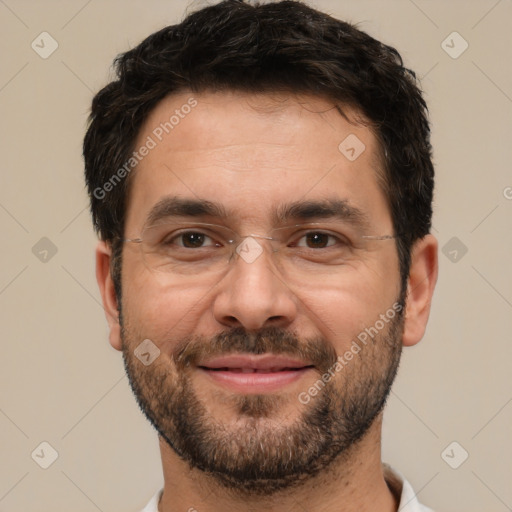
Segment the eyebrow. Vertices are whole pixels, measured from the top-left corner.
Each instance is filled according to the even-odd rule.
[[[332,199],[301,201],[294,202],[280,207],[274,215],[274,222],[282,224],[292,221],[335,220],[347,222],[355,227],[368,227],[370,223],[367,215],[360,209],[355,206],[350,204],[348,200],[333,198]]]
[[[319,200],[299,201],[280,206],[273,211],[272,220],[275,225],[282,225],[291,222],[322,220],[340,220],[361,228],[369,227],[369,220],[366,214],[360,209],[350,204],[347,200],[335,198]],[[225,220],[231,216],[222,204],[200,199],[190,199],[173,196],[166,196],[156,203],[150,211],[146,220],[146,225],[151,225],[163,219],[178,217],[187,217],[191,218],[210,217]]]
[[[212,217],[224,219],[228,217],[228,214],[222,205],[205,200],[201,200],[180,198],[176,196],[166,196],[153,206],[148,215],[146,221],[147,226],[153,224],[165,218],[182,217]]]

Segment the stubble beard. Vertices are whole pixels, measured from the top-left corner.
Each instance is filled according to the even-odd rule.
[[[337,356],[331,344],[322,338],[303,340],[284,330],[272,327],[262,329],[256,333],[249,333],[240,328],[222,333],[211,339],[187,338],[178,343],[172,357],[160,357],[149,366],[144,366],[132,353],[140,341],[120,313],[123,358],[131,387],[142,411],[166,443],[191,467],[202,471],[227,491],[239,496],[267,496],[298,486],[328,469],[335,460],[348,459],[353,450],[369,430],[384,406],[399,366],[404,317],[397,313],[384,330],[375,336],[305,405],[299,406],[298,396],[291,397],[297,401],[297,417],[291,422],[279,422],[280,408],[288,398],[277,394],[246,395],[238,394],[227,397],[220,392],[215,396],[224,396],[224,406],[228,405],[239,420],[229,423],[213,417],[194,389],[194,362],[207,355],[237,352],[260,354],[268,352],[293,356],[315,361],[318,379],[335,364]]]

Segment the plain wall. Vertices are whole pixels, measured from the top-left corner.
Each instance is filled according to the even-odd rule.
[[[139,411],[125,377],[121,356],[107,342],[108,331],[94,274],[95,235],[92,229],[83,177],[81,146],[92,95],[108,81],[113,58],[162,26],[179,22],[187,9],[201,4],[185,1],[65,0],[7,0],[0,2],[0,32],[2,40],[2,64],[0,68],[1,153],[0,224],[2,243],[0,274],[1,353],[0,360],[0,512],[52,512],[139,511],[163,482],[156,434]],[[405,474],[423,502],[439,511],[500,512],[512,508],[512,391],[510,373],[512,350],[512,174],[511,170],[512,80],[512,3],[507,0],[362,0],[356,1],[310,0],[311,5],[354,23],[375,37],[399,49],[405,61],[421,79],[431,114],[437,180],[435,200],[434,233],[440,241],[440,275],[427,334],[419,345],[405,350],[400,371],[385,414],[382,458]],[[58,452],[58,459],[47,469],[42,469],[30,455],[45,440]],[[45,30],[58,42],[58,50],[43,60],[30,45]],[[458,469],[452,469],[440,454],[455,440],[470,456]],[[458,32],[470,46],[456,59],[443,50],[444,39],[454,54],[463,43],[453,32]],[[461,448],[447,450],[451,460],[461,457]]]

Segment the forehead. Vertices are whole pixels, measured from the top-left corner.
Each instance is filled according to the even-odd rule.
[[[379,186],[379,148],[375,137],[368,127],[358,122],[358,114],[353,110],[342,107],[349,120],[343,117],[332,102],[314,96],[285,94],[254,94],[230,92],[213,92],[197,94],[182,92],[165,98],[154,109],[140,130],[134,149],[149,147],[132,172],[127,210],[126,226],[140,226],[154,205],[167,196],[204,200],[222,204],[241,219],[258,222],[274,217],[276,209],[286,203],[296,203],[302,200],[339,199],[347,201],[370,216],[387,217],[387,201]]]

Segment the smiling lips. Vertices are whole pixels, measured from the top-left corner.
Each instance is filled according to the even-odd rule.
[[[199,365],[198,368],[205,373],[215,382],[234,391],[245,393],[257,393],[275,391],[290,383],[297,381],[306,373],[314,367],[310,363],[288,357],[271,354],[257,355],[246,355],[234,354],[211,359]]]

